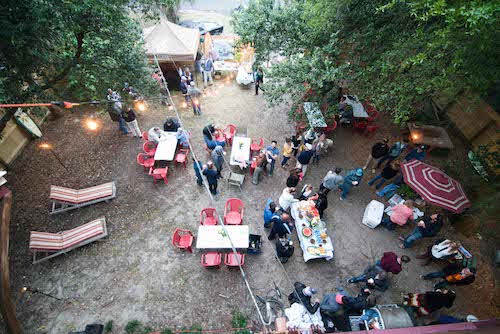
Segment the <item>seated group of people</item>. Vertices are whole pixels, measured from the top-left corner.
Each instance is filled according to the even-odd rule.
[[[172,118],[168,117],[166,121],[163,126],[163,131],[158,127],[152,127],[148,132],[148,140],[153,143],[158,144],[162,139],[162,137],[166,136],[165,132],[172,132],[176,133],[176,137],[178,141],[178,143],[181,147],[185,148],[189,147],[189,133],[181,127],[180,127],[179,123]]]

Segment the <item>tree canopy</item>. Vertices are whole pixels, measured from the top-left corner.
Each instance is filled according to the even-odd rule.
[[[259,62],[266,62],[274,55],[285,56],[283,61],[268,70],[267,97],[271,104],[282,101],[284,96],[291,98],[296,105],[309,89],[314,92],[313,99],[322,100],[341,82],[346,82],[351,92],[363,97],[369,96],[379,109],[393,114],[396,123],[405,122],[415,113],[430,107],[431,98],[437,98],[445,103],[452,101],[461,90],[471,90],[484,94],[498,82],[499,72],[497,52],[499,48],[498,28],[500,4],[492,0],[459,0],[455,1],[435,0],[314,0],[251,0],[247,9],[234,13],[233,22],[235,32],[240,35],[242,43],[253,43]]]

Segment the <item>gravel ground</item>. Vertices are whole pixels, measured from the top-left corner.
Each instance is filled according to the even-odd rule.
[[[168,187],[160,182],[156,188],[152,180],[136,162],[136,156],[142,149],[142,140],[124,136],[106,114],[99,119],[103,127],[93,134],[82,126],[88,112],[76,110],[62,118],[47,123],[43,128],[44,140],[50,143],[68,168],[67,173],[48,152],[40,151],[37,141],[31,142],[13,164],[9,172],[9,186],[14,195],[10,241],[12,283],[18,314],[26,333],[66,333],[72,330],[83,329],[85,324],[113,319],[116,334],[129,321],[135,319],[157,328],[183,326],[199,323],[205,328],[230,327],[231,309],[251,309],[239,270],[206,271],[200,264],[201,251],[195,249],[193,254],[175,249],[170,240],[176,227],[191,229],[196,236],[200,210],[211,205],[204,189],[197,186],[191,158],[187,169],[170,164]],[[297,245],[295,253],[285,268],[292,282],[298,280],[317,288],[319,298],[339,285],[346,286],[346,279],[361,272],[367,265],[376,262],[385,250],[408,255],[413,259],[400,274],[391,278],[391,289],[379,297],[379,303],[401,302],[400,292],[423,292],[432,288],[432,283],[419,280],[419,275],[440,268],[435,264],[422,269],[413,257],[433,241],[427,240],[418,242],[413,249],[401,251],[398,247],[397,233],[381,229],[372,230],[361,224],[365,206],[373,199],[378,198],[366,183],[371,174],[341,203],[336,193],[329,194],[329,205],[324,218],[335,247],[334,259],[304,262],[296,235],[291,236]],[[224,126],[231,122],[250,137],[264,137],[266,144],[275,139],[281,149],[285,137],[292,134],[293,126],[287,121],[287,107],[267,109],[263,96],[254,96],[253,89],[244,90],[234,82],[202,100],[203,118],[194,115],[190,109],[179,110],[185,128],[191,131],[195,153],[204,163],[209,158],[203,148],[202,127],[211,120]],[[28,247],[30,230],[54,232],[73,228],[101,216],[106,216],[109,238],[38,265],[32,265]],[[318,187],[325,173],[336,165],[347,170],[363,164],[374,141],[395,130],[388,120],[376,136],[368,139],[341,127],[332,134],[335,146],[317,165],[310,168],[304,181]],[[222,213],[226,199],[236,197],[243,200],[245,208],[244,224],[250,225],[250,233],[263,234],[262,214],[267,197],[277,200],[285,184],[287,172],[277,167],[274,177],[264,176],[257,187],[250,183],[248,171],[242,193],[220,181],[217,207]],[[112,180],[117,183],[118,197],[112,201],[53,216],[49,215],[48,195],[50,184],[78,188],[83,188]],[[484,319],[500,315],[494,301],[495,287],[491,268],[483,264],[483,273],[471,287],[456,287],[457,295],[455,306],[445,313],[463,316],[471,312]],[[292,291],[286,276],[274,259],[272,245],[265,240],[260,255],[247,255],[244,267],[247,279],[257,294],[278,285],[286,295]],[[154,104],[138,118],[141,131],[161,125],[171,110]],[[58,301],[39,294],[19,293],[20,289],[27,285],[63,299]],[[453,229],[446,226],[441,236],[453,235]],[[400,232],[409,233],[413,226],[406,226]],[[358,287],[349,285],[349,291],[356,294]],[[471,238],[470,247],[479,243]]]

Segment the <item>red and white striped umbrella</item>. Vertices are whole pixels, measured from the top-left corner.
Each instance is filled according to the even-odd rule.
[[[402,170],[405,182],[429,203],[439,206],[456,213],[460,213],[471,205],[460,183],[446,175],[444,172],[437,168],[426,164],[416,159],[410,161],[402,164]]]

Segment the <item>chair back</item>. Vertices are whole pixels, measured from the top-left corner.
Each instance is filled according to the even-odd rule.
[[[253,138],[251,144],[252,145],[258,145],[258,149],[262,148],[264,145],[264,139],[262,138]],[[258,142],[258,143],[255,142],[259,141]]]
[[[137,162],[142,166],[144,166],[145,162],[145,161],[144,157],[142,153],[139,153],[137,157]]]
[[[223,130],[226,131],[226,129],[229,129],[229,133],[232,135],[234,135],[237,131],[237,130],[236,126],[232,124],[228,124],[228,126]]]
[[[243,215],[243,203],[240,199],[236,198],[231,198],[226,201],[225,210],[225,212],[228,212],[228,206],[229,208],[229,212],[233,211],[238,212],[242,215]],[[240,209],[241,207],[241,211]]]
[[[174,246],[178,247],[179,245],[179,244],[181,237],[179,233],[179,228],[177,228],[174,232],[172,241]]]
[[[149,141],[148,136],[148,134],[145,130],[142,135],[143,140],[148,141]]]
[[[205,220],[204,217],[204,213],[206,218],[214,218],[217,225],[217,213],[215,209],[216,208],[204,208],[201,212],[201,216],[200,221],[202,225]]]
[[[143,147],[143,151],[148,154],[152,153],[151,144],[151,142],[150,141],[146,141],[145,143],[144,141]]]

